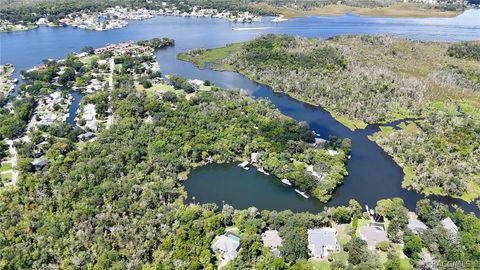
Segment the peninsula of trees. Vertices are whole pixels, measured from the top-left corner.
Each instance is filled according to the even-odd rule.
[[[478,199],[480,195],[480,154],[479,150],[480,96],[480,62],[478,58],[480,47],[479,42],[449,43],[420,42],[385,36],[341,36],[325,40],[309,39],[279,35],[268,35],[240,44],[233,44],[217,49],[197,49],[180,54],[177,58],[193,62],[202,69],[206,62],[212,62],[210,68],[237,71],[256,81],[271,85],[274,91],[284,92],[300,100],[325,107],[339,121],[352,129],[363,128],[368,124],[385,123],[395,120],[412,118],[417,120],[406,129],[383,128],[374,138],[404,169],[406,177],[403,185],[424,193],[450,195],[470,201]]]

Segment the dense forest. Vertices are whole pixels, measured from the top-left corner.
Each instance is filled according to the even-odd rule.
[[[449,43],[420,42],[401,39],[388,36],[342,36],[324,40],[300,38],[283,35],[268,35],[240,44],[230,45],[225,48],[192,50],[179,55],[180,59],[192,61],[201,67],[205,59],[213,63],[212,68],[238,71],[254,80],[268,84],[276,91],[284,92],[300,100],[325,107],[338,120],[351,128],[363,128],[368,123],[383,123],[398,119],[432,117],[418,126],[413,133],[410,129],[393,132],[385,135],[379,142],[407,172],[405,185],[422,192],[460,196],[470,201],[479,197],[479,142],[480,63],[477,59],[480,48],[477,42]]]
[[[478,258],[480,220],[472,214],[466,214],[459,210],[450,213],[447,206],[421,201],[417,209],[419,218],[429,225],[421,236],[417,236],[406,228],[407,212],[401,199],[379,201],[375,210],[389,221],[387,230],[390,243],[386,242],[371,251],[357,233],[359,220],[368,220],[368,213],[362,213],[360,204],[353,200],[346,206],[330,209],[317,214],[268,211],[259,211],[253,207],[245,210],[236,210],[227,204],[220,208],[212,204],[184,205],[185,193],[178,179],[193,167],[210,162],[227,162],[248,155],[250,151],[262,149],[279,152],[279,157],[293,153],[299,158],[311,134],[306,127],[282,116],[265,100],[255,100],[236,91],[215,90],[197,93],[187,101],[185,94],[169,92],[153,95],[127,88],[117,88],[110,92],[100,92],[88,97],[93,102],[106,94],[116,114],[115,125],[98,133],[98,139],[79,148],[70,135],[74,130],[67,125],[54,126],[39,133],[31,134],[32,140],[36,142],[47,139],[50,146],[46,154],[50,161],[44,169],[36,169],[24,162],[18,165],[22,172],[16,188],[5,188],[0,191],[0,241],[1,267],[5,269],[76,268],[110,269],[214,269],[219,263],[219,259],[210,247],[214,237],[234,228],[241,238],[241,246],[238,256],[227,265],[227,269],[312,269],[327,262],[308,260],[307,229],[324,226],[336,226],[342,230],[341,250],[329,259],[327,266],[335,269],[368,269],[408,269],[461,260],[469,262]],[[283,240],[282,257],[275,257],[261,242],[260,234],[268,228],[278,230]],[[444,217],[451,217],[460,229],[458,235],[452,235],[439,224]],[[27,145],[18,146],[20,156],[31,155]]]
[[[478,162],[480,158],[480,121],[467,116],[449,116],[442,112],[425,119],[403,125],[399,130],[386,129],[374,135],[373,139],[404,168],[406,175],[404,186],[429,194],[433,193],[459,197],[468,201],[477,200],[480,196],[480,166]]]
[[[192,86],[186,78],[173,75],[165,79],[157,72],[146,75],[145,65],[155,62],[151,51],[136,46],[159,47],[173,45],[173,40],[164,38],[138,42],[132,53],[117,55],[110,51],[98,54],[90,47],[84,47],[83,57],[71,54],[61,61],[46,60],[41,68],[22,72],[26,79],[11,112],[1,109],[1,139],[21,136],[42,98],[61,88],[63,96],[74,87],[83,87],[95,77],[105,82],[104,74],[112,74],[112,88],[104,87],[85,96],[82,102],[95,105],[98,116],[104,118],[109,108],[116,118],[109,128],[101,128],[92,142],[81,141],[78,136],[83,130],[60,121],[28,132],[29,141],[14,142],[18,153],[17,169],[21,172],[16,186],[8,186],[0,188],[0,269],[216,269],[221,262],[220,256],[210,248],[215,237],[232,230],[241,238],[237,257],[227,265],[226,269],[372,269],[430,269],[437,265],[456,265],[461,261],[463,269],[473,269],[480,254],[480,221],[475,215],[425,200],[419,202],[416,210],[418,218],[427,225],[419,236],[407,227],[412,214],[405,208],[402,199],[395,198],[378,201],[374,211],[383,220],[387,239],[370,248],[358,231],[368,225],[371,217],[354,199],[344,206],[325,209],[318,213],[293,213],[289,211],[261,211],[253,207],[239,211],[226,204],[221,207],[213,204],[183,204],[187,196],[182,184],[191,169],[212,162],[220,163],[247,160],[254,151],[260,154],[260,165],[280,178],[289,178],[294,185],[325,201],[345,175],[345,156],[351,147],[349,141],[333,138],[323,145],[312,147],[314,136],[307,125],[284,116],[266,99],[255,100],[241,91],[227,91],[213,86],[201,91]],[[321,227],[332,227],[338,230],[339,249],[323,260],[310,260],[307,230]],[[320,47],[313,60],[306,58],[289,60],[297,64],[304,62],[314,68],[316,60],[325,63],[329,71],[337,72],[348,68],[348,62],[331,47]],[[268,229],[277,230],[283,241],[278,258],[262,242],[261,233]],[[42,145],[48,163],[42,167],[32,165],[38,145]],[[173,84],[172,90],[154,91],[151,83],[161,79]],[[440,222],[448,217],[458,228],[458,233],[449,232]],[[325,173],[320,181],[306,172],[306,165],[312,165],[315,171]],[[5,145],[0,144],[0,159],[4,156]],[[108,70],[107,59],[115,64],[113,70]],[[463,140],[476,140],[469,132]],[[465,130],[452,130],[456,137]],[[328,150],[335,150],[338,155],[330,155]]]

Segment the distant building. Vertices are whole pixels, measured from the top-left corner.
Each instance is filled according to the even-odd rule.
[[[455,224],[451,219],[450,217],[447,217],[440,222],[444,228],[448,231],[453,232],[451,233],[457,234],[458,232],[458,228]]]
[[[337,233],[336,229],[332,228],[326,228],[321,228],[308,230],[308,247],[311,252],[312,256],[318,258],[323,258],[328,256],[329,252],[337,251],[339,247],[336,239]]]
[[[240,247],[240,237],[232,233],[228,232],[224,235],[218,236],[215,240],[211,247],[214,252],[221,252],[223,255],[223,259],[228,261],[233,259],[237,256],[239,247]]]
[[[409,222],[407,226],[410,230],[416,234],[420,234],[425,230],[428,228],[424,223],[416,219],[409,219]]]
[[[271,249],[274,256],[279,257],[280,255],[279,247],[281,247],[283,242],[277,230],[266,230],[262,235],[262,240],[265,246],[270,248]]]
[[[380,242],[385,241],[389,241],[389,240],[385,231],[383,228],[376,226],[364,226],[359,228],[360,233],[360,237],[367,242],[369,249],[375,249],[377,244]]]

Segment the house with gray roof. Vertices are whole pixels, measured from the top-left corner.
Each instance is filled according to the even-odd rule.
[[[326,228],[320,228],[308,230],[308,247],[313,257],[318,258],[323,258],[328,256],[329,252],[336,252],[339,248],[336,237],[337,235],[337,230],[333,228],[324,227]]]
[[[455,224],[450,217],[447,217],[440,222],[443,227],[448,231],[453,232],[451,233],[457,234],[458,232],[458,228]]]
[[[378,226],[363,226],[359,228],[360,236],[361,238],[367,242],[369,249],[374,250],[379,242],[388,241],[389,241],[387,234],[384,229]]]
[[[280,256],[280,252],[279,247],[281,247],[283,241],[279,234],[277,230],[267,230],[261,235],[262,239],[263,242],[265,246],[270,248],[271,249],[274,256],[278,257]]]
[[[223,235],[216,237],[211,247],[214,252],[223,254],[223,260],[227,262],[234,259],[237,256],[239,247],[240,247],[240,237],[230,232],[228,232]]]
[[[48,159],[37,159],[39,160],[34,160],[30,163],[35,167],[36,170],[40,170],[41,169],[47,165],[49,161]]]
[[[420,234],[428,228],[424,223],[417,219],[409,219],[409,224],[408,222],[407,226],[412,232],[416,234]]]

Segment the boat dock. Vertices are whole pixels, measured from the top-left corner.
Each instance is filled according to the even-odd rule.
[[[310,196],[306,194],[306,193],[301,191],[297,189],[295,189],[295,193],[296,192],[305,198],[308,199]]]
[[[249,169],[248,165],[251,164],[247,161],[243,161],[242,163],[238,164],[238,166],[246,170],[250,170]]]

